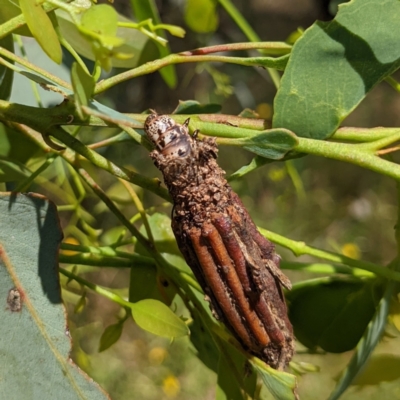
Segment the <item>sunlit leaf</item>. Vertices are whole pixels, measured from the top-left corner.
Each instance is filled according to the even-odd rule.
[[[189,330],[186,324],[175,314],[171,310],[171,309],[161,302],[153,299],[146,299],[130,305],[133,317],[138,326],[147,331],[159,336],[171,338],[175,338],[189,335]]]
[[[217,104],[202,104],[197,101],[193,100],[189,100],[185,101],[179,101],[179,104],[173,112],[173,114],[193,114],[214,113],[218,113],[221,109],[221,105]]]
[[[398,16],[400,12],[400,2],[396,0],[377,1],[373,0],[354,0],[340,6],[339,11],[334,20],[330,22],[317,22],[302,35],[294,45],[274,103],[273,127],[286,128],[294,132],[297,136],[321,139],[329,138],[344,120],[375,85],[400,67],[400,43],[397,39],[400,35],[400,26]]]
[[[161,20],[154,0],[131,0],[132,8],[133,8],[135,17],[140,21],[151,19],[154,24],[160,24]],[[160,70],[159,72],[166,83],[170,88],[174,88],[177,83],[177,78],[175,68],[173,65],[168,65]],[[164,46],[159,43],[155,43],[159,53],[160,58],[165,57],[171,53],[167,42]],[[158,31],[156,34],[166,39],[166,34],[162,31]]]
[[[30,30],[37,41],[47,55],[54,61],[59,64],[62,62],[62,50],[56,33],[49,17],[40,4],[35,0],[19,0],[20,7]]]

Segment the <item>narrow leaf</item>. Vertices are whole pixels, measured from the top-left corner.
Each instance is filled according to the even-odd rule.
[[[119,322],[118,323],[108,326],[104,331],[100,339],[99,349],[99,353],[109,348],[118,341],[122,333],[123,327],[123,323]]]
[[[131,0],[132,8],[133,8],[135,17],[140,21],[151,19],[154,24],[160,24],[161,20],[154,0]],[[174,88],[177,83],[177,79],[175,67],[172,64],[161,69],[159,72],[166,83],[170,88]],[[158,43],[156,43],[160,58],[165,57],[171,53],[168,43],[164,46]],[[160,31],[156,33],[161,37],[166,38],[164,31]]]
[[[282,159],[286,153],[296,147],[298,141],[295,135],[291,131],[284,129],[273,129],[264,131],[254,136],[237,140],[243,147],[245,149],[265,158],[276,160]]]
[[[19,0],[20,6],[28,26],[34,37],[48,56],[54,61],[59,64],[61,64],[62,58],[62,53],[61,46],[54,28],[49,17],[40,4],[37,3],[36,0]]]
[[[76,106],[77,111],[81,119],[84,119],[84,115],[81,109],[81,106],[87,106],[92,96],[94,88],[95,83],[92,76],[87,73],[78,63],[74,62],[71,69],[71,78],[72,84],[74,91],[74,95]]]
[[[275,370],[260,361],[255,361],[253,365],[259,373],[263,382],[276,400],[297,400],[298,398],[296,390],[297,386],[296,378],[295,376],[285,372]]]
[[[14,70],[10,69],[3,65],[0,65],[0,100],[8,100],[10,96],[13,82]],[[13,39],[12,34],[0,39],[0,46],[13,53],[14,49]],[[0,12],[0,23],[5,22],[2,18],[1,11]],[[1,3],[0,6],[1,8]]]
[[[133,317],[138,326],[147,331],[157,335],[170,338],[174,338],[189,335],[189,330],[186,324],[175,314],[171,310],[171,309],[161,302],[153,299],[146,299],[130,305]]]

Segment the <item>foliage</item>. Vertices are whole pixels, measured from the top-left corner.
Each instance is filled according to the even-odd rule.
[[[306,196],[294,163],[308,154],[352,164],[398,181],[400,177],[400,165],[395,162],[400,133],[397,127],[358,128],[339,127],[375,86],[387,83],[400,92],[400,86],[392,76],[400,66],[399,25],[396,18],[400,10],[398,0],[353,0],[340,6],[336,16],[331,22],[317,22],[304,32],[296,32],[294,44],[261,41],[250,25],[229,0],[209,1],[187,1],[181,15],[191,31],[211,36],[218,27],[221,13],[229,15],[249,41],[215,45],[171,54],[167,33],[182,40],[184,29],[163,23],[153,0],[131,2],[136,22],[122,16],[109,4],[96,5],[88,0],[65,1],[0,0],[0,178],[3,190],[19,192],[36,190],[56,200],[65,237],[59,257],[63,298],[78,313],[85,312],[91,292],[116,304],[115,320],[102,330],[96,350],[105,351],[121,340],[131,317],[140,328],[170,340],[188,336],[199,360],[218,374],[216,394],[217,399],[261,398],[260,381],[276,399],[294,399],[297,395],[297,374],[301,393],[301,375],[317,369],[294,357],[290,372],[273,371],[260,361],[245,354],[228,332],[212,317],[198,283],[180,255],[169,226],[168,210],[170,197],[151,168],[146,152],[152,147],[143,135],[144,107],[131,114],[123,114],[110,107],[106,95],[121,84],[158,71],[167,87],[174,88],[178,81],[175,64],[203,63],[222,93],[232,93],[223,74],[214,65],[238,65],[244,70],[254,67],[266,69],[277,89],[271,126],[248,109],[239,116],[217,114],[221,108],[215,99],[202,103],[192,100],[180,102],[173,116],[180,124],[190,116],[190,130],[200,129],[201,135],[215,136],[220,147],[240,148],[252,153],[253,159],[229,177],[233,182],[274,161],[284,162],[300,198]],[[337,353],[353,350],[352,356],[333,389],[330,399],[339,398],[367,363],[390,321],[398,328],[400,270],[397,253],[386,266],[369,253],[367,260],[321,249],[266,230],[260,230],[267,238],[305,260],[283,261],[281,266],[289,271],[301,271],[291,293],[286,293],[296,337],[308,354],[322,351]],[[42,107],[40,97],[36,107],[10,102],[13,78],[16,73],[63,97],[57,107]],[[67,64],[71,83],[29,61],[24,55],[21,35],[33,37],[53,62]],[[110,267],[122,271],[129,270],[119,288],[100,283],[103,272]],[[122,144],[133,151],[132,166],[118,161],[110,151]],[[2,252],[9,286],[18,286],[19,278]],[[30,302],[31,314],[53,306],[44,294],[40,307]],[[165,381],[164,393],[174,393],[176,382],[170,379]],[[78,364],[88,370],[82,350],[75,354]],[[395,231],[396,253],[400,250],[399,223]],[[373,384],[400,377],[382,374]],[[39,286],[29,290],[28,295],[40,296]],[[17,233],[22,245],[30,239]],[[22,226],[32,221],[22,215]],[[3,228],[11,238],[13,227]],[[9,250],[13,259],[19,248]],[[312,273],[321,275],[315,279],[309,279]],[[14,334],[24,335],[25,329]]]

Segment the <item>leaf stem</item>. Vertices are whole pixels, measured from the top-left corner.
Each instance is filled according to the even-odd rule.
[[[197,55],[189,56],[177,54],[171,54],[163,58],[155,60],[144,64],[138,67],[119,74],[107,79],[98,82],[93,93],[98,94],[107,90],[115,85],[136,77],[148,74],[159,70],[164,67],[174,64],[196,62],[218,62],[229,63],[247,66],[269,67],[279,69],[284,69],[288,59],[288,56],[284,56],[275,58],[271,57],[233,57],[214,55]]]
[[[261,228],[258,228],[263,235],[273,242],[291,250],[297,257],[307,254],[319,258],[327,260],[332,262],[346,265],[352,268],[356,268],[371,272],[377,275],[388,279],[392,279],[400,282],[400,273],[387,268],[369,262],[353,259],[337,253],[321,250],[305,244],[304,242],[292,240],[280,235]]]

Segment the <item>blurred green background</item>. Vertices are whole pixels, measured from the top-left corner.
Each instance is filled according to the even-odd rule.
[[[295,240],[304,241],[309,245],[384,265],[395,257],[394,226],[397,218],[396,187],[393,180],[355,166],[311,156],[284,163],[272,163],[231,184],[242,199],[257,225]],[[74,345],[72,355],[80,367],[104,387],[114,400],[137,399],[214,399],[216,376],[198,361],[188,337],[172,342],[141,331],[130,318],[125,324],[122,336],[116,344],[104,352],[98,353],[99,339],[105,328],[117,321],[118,306],[99,296],[88,293],[86,306],[79,310],[66,298]],[[194,99],[202,103],[222,104],[222,113],[237,115],[245,108],[256,110],[261,117],[270,119],[273,112],[273,99],[276,91],[266,69],[217,64],[183,64],[176,66],[178,85],[173,89],[168,88],[158,73],[132,80],[116,87],[100,97],[100,101],[122,112],[138,113],[150,107],[160,112],[172,112],[180,100]],[[236,0],[235,4],[263,41],[284,41],[299,28],[305,29],[317,20],[329,20],[332,16],[329,11],[329,2],[313,0],[291,1]],[[363,377],[344,395],[342,399],[400,399],[400,348],[398,331],[388,329]],[[245,37],[226,13],[220,8],[218,27],[214,33],[195,33],[184,22],[184,1],[156,1],[163,22],[182,26],[188,31],[185,40],[169,37],[173,53],[212,44],[246,41]],[[340,354],[310,354],[299,344],[295,361],[312,363],[320,368],[320,372],[306,374],[299,379],[299,392],[303,399],[325,399],[331,391],[339,374],[351,357],[351,352]],[[389,85],[382,83],[376,87],[353,113],[342,125],[365,127],[399,125],[399,97]],[[144,149],[130,142],[99,150],[106,158],[151,177],[160,176]],[[106,244],[118,233],[117,222],[93,196],[85,200],[85,209],[93,211],[95,228],[101,230],[98,244]],[[85,278],[98,284],[127,291],[130,271],[122,270],[89,268]],[[110,196],[116,201],[127,217],[136,213],[124,188],[104,171],[96,170],[93,174]],[[230,147],[220,149],[219,162],[229,175],[253,159],[250,153]],[[58,193],[52,185],[61,166],[56,160],[55,168],[47,171],[40,191],[60,205],[66,202],[62,192]],[[11,101],[28,104],[34,101],[26,92],[27,83],[18,77],[14,86]],[[170,209],[159,198],[140,189],[136,191],[142,198],[146,208],[156,206],[155,210],[169,214]],[[88,129],[80,136],[89,143],[118,133],[111,129]],[[49,62],[32,40],[26,39],[25,44],[31,61],[48,66]],[[61,212],[66,237],[73,242],[79,241],[79,236],[71,225],[71,213]],[[114,6],[122,13],[133,16],[129,1],[118,1]],[[308,256],[297,259],[286,249],[277,248],[284,260],[309,261]],[[60,101],[56,95],[41,91],[45,105],[55,104]],[[301,272],[288,272],[293,282],[317,276]],[[66,69],[57,71],[58,75],[69,79]],[[271,396],[262,388],[262,397],[267,399]],[[184,312],[183,305],[178,301],[177,307]]]

